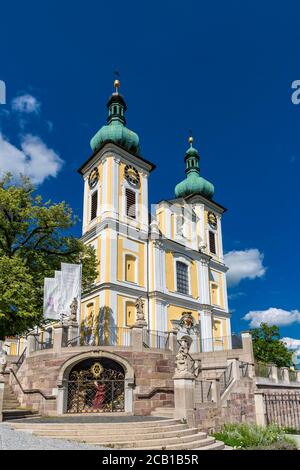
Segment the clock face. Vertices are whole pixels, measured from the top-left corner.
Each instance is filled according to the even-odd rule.
[[[90,189],[95,187],[97,183],[99,178],[99,174],[98,169],[97,167],[96,167],[90,172],[88,180]]]
[[[208,220],[209,224],[212,228],[216,228],[217,226],[217,219],[216,215],[212,212],[209,212],[208,215]]]
[[[138,171],[134,167],[130,165],[126,165],[125,170],[125,178],[126,178],[128,182],[136,186],[138,185],[140,181],[140,177]]]

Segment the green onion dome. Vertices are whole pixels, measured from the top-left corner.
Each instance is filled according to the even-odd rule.
[[[185,169],[186,177],[184,180],[176,185],[175,190],[175,197],[185,197],[192,194],[198,194],[203,196],[209,199],[212,199],[214,192],[214,188],[213,184],[208,181],[200,176],[199,159],[199,155],[197,150],[192,146],[193,140],[192,136],[189,139],[190,147],[187,151],[185,157],[186,171]]]
[[[90,142],[91,147],[94,152],[98,150],[106,143],[112,142],[118,145],[134,155],[138,155],[140,150],[139,142],[139,138],[137,134],[126,127],[125,113],[127,109],[125,101],[122,95],[120,95],[118,91],[119,85],[119,81],[115,79],[115,92],[110,97],[107,104],[108,110],[108,116],[107,120],[108,124],[100,128],[100,129],[93,137]]]

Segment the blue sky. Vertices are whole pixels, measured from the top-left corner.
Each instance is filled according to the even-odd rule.
[[[223,220],[224,247],[235,269],[234,285],[229,290],[234,330],[248,329],[250,323],[242,318],[247,314],[252,323],[259,318],[273,319],[280,325],[283,336],[300,338],[299,257],[299,234],[300,106],[292,103],[292,82],[300,78],[300,2],[248,1],[158,1],[144,2],[64,1],[12,1],[1,5],[0,35],[1,51],[0,79],[6,82],[8,104],[0,106],[0,167],[24,165],[24,155],[28,170],[40,184],[39,191],[46,197],[56,201],[65,199],[80,216],[82,209],[82,184],[76,169],[91,153],[88,141],[106,120],[106,101],[112,90],[113,70],[119,69],[121,77],[121,90],[128,104],[127,125],[139,134],[143,156],[158,165],[150,180],[150,202],[173,197],[174,187],[184,176],[184,153],[187,147],[188,129],[193,129],[194,143],[201,155],[201,174],[215,184],[215,200],[229,209]],[[14,99],[26,95],[33,98]]]

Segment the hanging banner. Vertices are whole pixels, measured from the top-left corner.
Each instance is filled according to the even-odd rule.
[[[59,319],[60,311],[59,312],[60,304],[60,288],[61,284],[60,280],[61,274],[59,271],[56,271],[56,276],[53,278],[44,278],[44,318],[49,319]]]
[[[77,320],[78,321],[80,317],[81,290],[82,278],[82,264],[77,264],[61,263],[61,312],[65,315],[70,316],[70,306],[75,297],[78,303]]]

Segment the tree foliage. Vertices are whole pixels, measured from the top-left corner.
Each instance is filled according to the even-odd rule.
[[[276,325],[270,326],[265,323],[261,323],[260,327],[251,330],[253,344],[254,358],[259,362],[275,364],[279,367],[289,367],[293,365],[292,360],[293,352],[289,350],[281,339],[279,329]]]
[[[82,263],[83,277],[83,290],[87,290],[93,283],[97,274],[97,267],[95,250],[70,234],[70,231],[79,220],[73,214],[72,210],[65,202],[53,203],[51,201],[43,202],[41,195],[35,195],[35,188],[27,177],[21,177],[17,184],[9,173],[0,180],[0,338],[23,333],[40,322],[42,318],[43,292],[44,277],[54,277],[54,271],[60,269],[61,262],[74,263]]]

